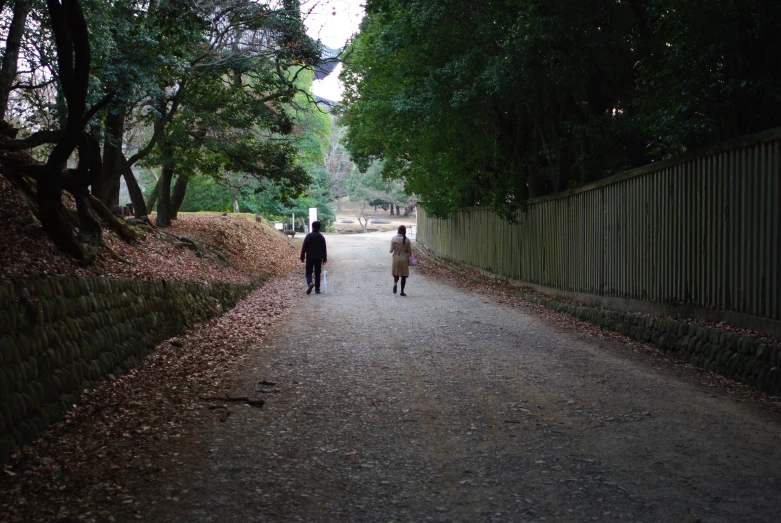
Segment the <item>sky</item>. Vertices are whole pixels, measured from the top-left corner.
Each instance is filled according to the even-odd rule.
[[[364,11],[362,6],[363,0],[304,0],[301,6],[307,28],[307,34],[313,38],[321,40],[325,46],[333,48],[343,48],[351,36],[358,30]],[[315,81],[313,87],[314,94],[333,101],[341,101],[343,88],[338,78],[341,68],[340,63],[332,74],[323,80]]]

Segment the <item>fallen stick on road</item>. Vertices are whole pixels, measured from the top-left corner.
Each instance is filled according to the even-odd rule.
[[[202,396],[198,398],[202,399],[200,400],[211,401],[240,402],[245,403],[251,406],[260,408],[264,405],[265,401],[263,400],[254,400],[247,397],[231,397],[227,396],[221,397],[210,397]]]

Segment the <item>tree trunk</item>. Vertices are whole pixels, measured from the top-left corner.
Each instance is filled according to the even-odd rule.
[[[161,179],[158,178],[147,202],[146,206],[148,211],[150,212],[154,210],[156,204],[159,197]]]
[[[122,174],[127,186],[133,208],[134,216],[137,218],[148,214],[147,206],[144,200],[143,194],[134,174],[123,154],[120,158],[122,166]]]
[[[68,212],[62,204],[62,172],[56,174],[53,178],[60,178],[59,182],[52,178],[44,176],[38,181],[37,188],[39,217],[42,227],[52,241],[59,250],[70,254],[83,263],[90,263],[97,254],[97,249],[101,236],[100,224],[84,210],[84,196],[89,196],[85,186],[82,191],[75,193],[77,207],[77,211],[82,222],[83,231],[92,237],[92,250],[80,242],[70,222],[70,217]]]
[[[60,173],[73,151],[80,143],[85,124],[84,119],[89,82],[91,53],[88,28],[79,4],[76,0],[71,0],[60,5],[57,0],[47,0],[57,52],[57,59],[61,89],[67,105],[67,117],[65,121],[63,136],[54,147],[47,160],[47,168]]]
[[[174,184],[171,196],[171,220],[177,220],[177,215],[185,197],[188,180],[187,176],[178,176]]]
[[[6,47],[2,62],[2,68],[0,71],[0,120],[4,120],[7,109],[10,93],[17,71],[17,66],[18,58],[21,42],[24,32],[27,17],[29,10],[29,4],[28,0],[16,0],[14,4],[12,21],[8,29]]]
[[[239,203],[238,198],[239,194],[239,190],[232,187],[230,191],[231,194],[232,206],[234,214],[239,212]]]
[[[77,255],[78,251],[73,248],[73,229],[60,213],[64,209],[61,202],[62,196],[62,174],[58,171],[43,174],[37,183],[37,192],[39,215],[42,227],[59,250]]]
[[[171,216],[172,212],[171,205],[171,184],[174,173],[173,167],[167,165],[163,167],[160,181],[158,182],[159,190],[159,194],[157,210],[157,227],[168,227],[171,223]],[[170,157],[165,159],[170,162]]]
[[[85,243],[90,242],[94,253],[91,257],[97,256],[97,251],[101,244],[102,236],[102,229],[100,223],[91,209],[90,194],[86,186],[81,186],[73,195],[76,201],[79,220],[79,232],[80,240]]]
[[[37,182],[39,211],[42,227],[60,250],[71,253],[81,261],[90,262],[98,251],[89,249],[78,241],[61,200],[64,186],[63,168],[74,150],[82,141],[89,78],[91,54],[87,24],[77,0],[70,0],[61,4],[56,0],[46,0],[56,47],[61,91],[67,103],[67,116],[62,135],[51,152]],[[80,191],[77,186],[72,189],[78,207],[84,204],[84,193],[89,182],[85,177]],[[79,209],[80,214],[85,211]]]
[[[105,137],[103,149],[103,168],[100,177],[92,187],[93,194],[109,208],[119,204],[120,180],[125,162],[122,150],[125,116],[125,108],[111,108],[107,113],[105,124]]]
[[[92,209],[108,226],[111,229],[127,243],[131,243],[137,240],[137,235],[126,223],[124,219],[120,218],[115,215],[98,199],[91,194],[88,201]]]

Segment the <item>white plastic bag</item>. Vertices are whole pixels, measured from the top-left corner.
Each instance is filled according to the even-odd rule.
[[[322,279],[322,291],[325,292],[327,291],[327,281],[326,277],[327,275],[327,271],[325,267],[324,268],[323,266],[321,275]]]

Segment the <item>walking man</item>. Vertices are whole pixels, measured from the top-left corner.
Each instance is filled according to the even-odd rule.
[[[320,284],[321,268],[327,261],[326,241],[324,237],[320,232],[320,222],[315,220],[312,224],[312,232],[307,235],[303,242],[300,258],[301,262],[306,262],[306,279],[308,287],[306,293],[311,294],[313,287],[316,294],[320,294]],[[313,280],[313,271],[314,273],[314,283]]]

